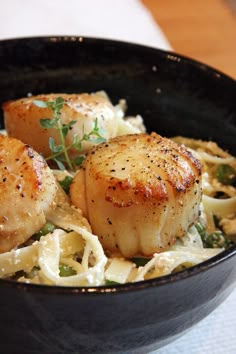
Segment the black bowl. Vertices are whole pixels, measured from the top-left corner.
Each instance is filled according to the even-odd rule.
[[[130,114],[142,114],[149,131],[154,130],[165,136],[182,135],[198,138],[215,140],[224,148],[236,156],[236,84],[234,80],[215,70],[197,62],[176,54],[142,46],[107,40],[76,37],[48,37],[0,41],[0,102],[25,96],[29,93],[74,92],[105,90],[115,103],[119,98],[126,98]],[[0,326],[1,352],[12,353],[143,353],[159,348],[178,337],[218,306],[230,293],[234,287],[236,279],[236,245],[219,255],[199,265],[174,275],[132,284],[95,288],[76,288],[50,287],[16,283],[4,280],[0,281],[0,295],[1,317]],[[3,128],[3,120],[1,115],[1,123]]]

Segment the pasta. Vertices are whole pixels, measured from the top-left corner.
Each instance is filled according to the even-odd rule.
[[[0,254],[0,278],[13,279],[21,282],[45,285],[68,286],[100,286],[141,281],[166,275],[176,272],[200,263],[222,252],[230,243],[234,242],[236,235],[236,193],[235,182],[227,183],[216,177],[219,166],[229,166],[232,171],[236,171],[236,159],[213,142],[207,142],[181,137],[173,137],[174,141],[189,148],[193,154],[200,160],[203,170],[201,213],[197,222],[190,226],[184,237],[177,239],[176,243],[163,252],[155,253],[150,258],[137,255],[136,259],[132,258],[126,259],[118,254],[106,254],[97,236],[93,234],[88,223],[82,221],[82,214],[69,203],[58,203],[56,210],[47,216],[47,221],[54,225],[54,229],[42,236],[37,240],[33,237],[24,244],[17,248],[4,253]],[[135,118],[129,118],[125,124],[120,123],[120,129],[119,134],[130,132],[140,132],[144,130],[142,119],[139,116]],[[54,174],[59,182],[67,176],[73,179],[73,172],[54,170]],[[122,101],[116,108],[116,114],[119,120],[123,119]]]

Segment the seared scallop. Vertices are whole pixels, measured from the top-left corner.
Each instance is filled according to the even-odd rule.
[[[104,93],[98,93],[90,94],[84,93],[82,94],[55,94],[39,95],[7,102],[3,106],[5,125],[8,135],[17,138],[30,145],[37,151],[46,157],[51,154],[49,146],[49,138],[53,137],[56,144],[61,144],[59,133],[56,129],[45,129],[40,126],[40,119],[47,118],[52,118],[52,111],[47,108],[40,108],[34,104],[34,100],[51,101],[59,97],[64,98],[65,102],[60,115],[62,124],[67,124],[72,120],[77,122],[71,128],[66,138],[66,145],[70,145],[73,141],[74,134],[81,140],[84,133],[88,134],[93,130],[96,118],[97,124],[105,140],[113,137],[117,134],[118,124],[115,109],[108,98]],[[92,142],[83,142],[81,152],[84,152],[92,146]],[[71,156],[79,151],[70,150]]]
[[[70,189],[72,203],[83,210],[84,215],[88,218],[94,233],[98,235],[105,250],[109,253],[119,252],[126,257],[141,255],[150,256],[157,252],[163,251],[176,241],[176,237],[184,236],[189,227],[199,217],[199,206],[201,199],[201,167],[199,161],[185,148],[175,143],[171,140],[152,133],[151,135],[145,134],[139,134],[127,135],[114,138],[93,148],[88,154],[81,169],[76,174]]]
[[[26,241],[45,224],[47,214],[53,207],[53,201],[57,191],[57,185],[52,172],[47,165],[42,157],[29,146],[16,139],[0,135],[0,176],[1,174],[0,184],[0,253],[8,251]]]

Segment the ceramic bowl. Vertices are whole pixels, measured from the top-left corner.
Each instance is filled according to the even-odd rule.
[[[0,41],[0,103],[31,94],[58,92],[66,93],[105,90],[115,104],[119,98],[126,98],[128,106],[128,114],[142,114],[149,131],[153,130],[165,136],[182,135],[190,137],[214,140],[236,156],[236,84],[234,80],[217,71],[202,64],[174,53],[122,42],[79,37],[45,37]],[[50,287],[16,283],[4,280],[0,280],[0,297],[1,319],[0,324],[1,352],[6,353],[100,353],[147,353],[169,343],[189,329],[213,310],[227,297],[235,286],[236,276],[236,245],[219,255],[201,264],[176,274],[132,284],[95,288],[82,288]],[[4,121],[1,115],[1,129]]]

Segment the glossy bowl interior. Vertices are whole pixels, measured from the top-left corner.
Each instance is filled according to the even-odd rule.
[[[105,90],[115,104],[121,98],[126,98],[129,115],[141,114],[149,131],[153,130],[164,136],[183,135],[190,137],[215,140],[224,148],[236,156],[236,105],[235,94],[236,84],[234,80],[202,64],[176,54],[142,46],[114,41],[77,37],[45,37],[0,41],[0,103],[31,94],[58,92],[71,93]],[[164,345],[175,339],[204,317],[220,304],[234,288],[236,279],[236,245],[228,250],[206,262],[177,274],[134,284],[96,288],[70,288],[48,287],[16,283],[4,280],[0,281],[0,297],[1,311],[0,332],[3,339],[1,349],[8,353],[19,352],[20,347],[26,353],[147,353]],[[0,121],[3,129],[3,118],[1,112]]]

